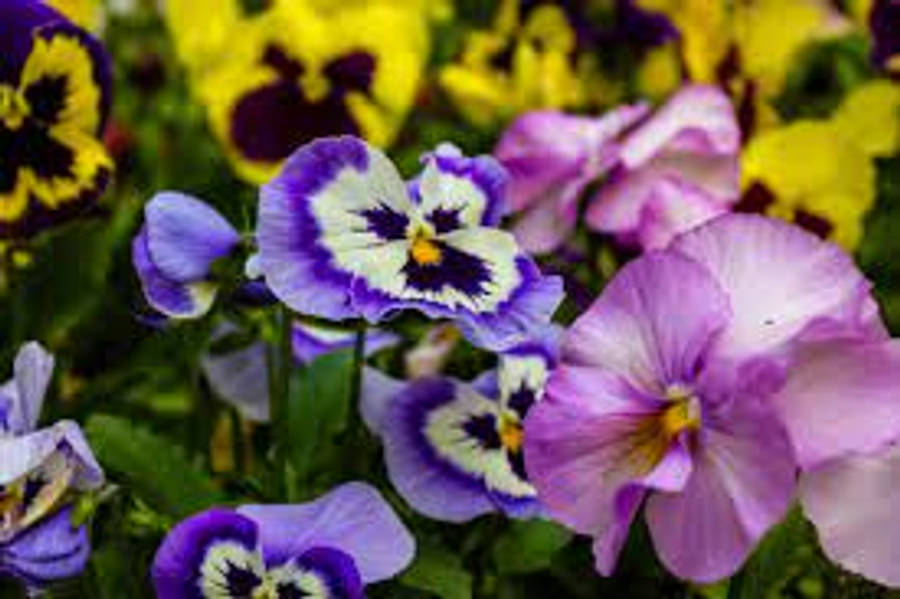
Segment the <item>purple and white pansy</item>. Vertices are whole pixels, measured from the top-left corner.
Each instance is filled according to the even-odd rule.
[[[245,505],[234,509],[214,508],[190,517],[174,527],[157,552],[151,571],[158,599],[244,599],[252,597],[283,599],[306,597],[321,599],[360,599],[364,597],[364,585],[396,576],[412,561],[415,550],[414,539],[378,492],[365,483],[350,482],[309,503],[288,505]]]
[[[240,244],[241,236],[217,211],[207,204],[190,196],[175,192],[163,192],[154,196],[144,207],[145,222],[132,243],[132,259],[146,299],[151,307],[169,317],[183,319],[200,317],[209,310],[219,288],[209,272],[213,262],[230,254]]]
[[[86,564],[91,549],[85,526],[73,527],[71,511],[67,504],[72,492],[92,490],[102,485],[104,477],[78,425],[70,421],[62,421],[43,429],[36,429],[45,394],[52,376],[54,359],[38,343],[30,342],[20,349],[14,363],[14,378],[0,386],[0,574],[16,577],[33,587],[52,580],[77,575]]]
[[[337,320],[360,317],[375,323],[400,310],[415,309],[433,318],[455,319],[471,341],[493,351],[512,347],[549,320],[562,298],[561,281],[541,274],[533,260],[520,249],[512,235],[496,227],[506,208],[506,173],[491,157],[464,158],[455,147],[444,145],[424,157],[425,170],[407,186],[383,152],[352,136],[320,139],[296,150],[277,177],[262,188],[257,231],[261,267],[268,285],[279,299],[299,313]]]
[[[501,511],[512,517],[527,518],[541,514],[535,491],[528,479],[523,462],[523,420],[533,405],[541,399],[549,371],[555,360],[555,341],[524,343],[500,355],[498,367],[469,383],[446,377],[428,377],[404,383],[390,379],[376,370],[366,371],[361,409],[367,425],[381,437],[389,476],[395,487],[414,509],[432,518],[454,522],[463,522],[486,513]]]

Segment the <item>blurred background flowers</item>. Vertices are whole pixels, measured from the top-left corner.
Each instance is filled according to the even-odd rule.
[[[151,592],[146,573],[160,539],[176,521],[213,505],[261,501],[270,495],[268,404],[262,406],[265,347],[278,333],[263,308],[266,294],[224,283],[237,277],[258,279],[251,254],[259,186],[273,179],[296,147],[322,136],[350,133],[386,151],[406,179],[421,171],[420,156],[449,141],[469,156],[492,154],[510,171],[510,213],[504,222],[546,273],[562,276],[567,296],[556,319],[568,323],[593,300],[620,266],[640,252],[665,247],[675,235],[725,212],[753,212],[784,219],[850,251],[875,288],[888,329],[900,333],[900,5],[894,0],[52,0],[6,0],[0,7],[0,371],[12,365],[20,345],[37,338],[57,357],[43,418],[79,420],[109,478],[123,484],[111,497],[88,495],[79,508],[100,514],[93,527],[94,555],[82,576],[50,589],[52,597],[142,597]],[[348,468],[384,482],[385,498],[411,528],[420,544],[415,563],[405,574],[369,589],[370,596],[522,599],[544,597],[891,597],[891,592],[827,562],[810,527],[796,510],[767,536],[747,564],[742,586],[688,584],[661,568],[643,523],[635,524],[613,579],[595,575],[589,543],[546,521],[511,521],[494,512],[463,526],[436,523],[414,512],[390,486],[372,436],[365,456],[343,454],[352,335],[309,319],[288,323],[297,336],[292,349],[298,362],[337,349],[294,377],[305,393],[295,412],[280,415],[301,444],[289,455],[300,484],[287,490],[289,501],[310,501],[343,480]],[[156,256],[145,255],[140,280],[131,265],[131,242],[147,218],[142,240],[154,235],[151,199],[157,192],[176,189],[210,204],[198,209],[220,223],[228,246],[202,260],[202,273],[176,286],[209,291],[183,311],[210,315],[185,325],[163,317],[167,304],[145,300],[141,283],[164,270]],[[472,348],[455,329],[403,314],[383,343],[370,336],[370,365],[411,380],[436,374],[464,382],[497,369],[498,356]]]

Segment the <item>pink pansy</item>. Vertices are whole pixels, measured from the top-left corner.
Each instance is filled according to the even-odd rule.
[[[891,414],[892,397],[900,395],[900,350],[883,335],[865,279],[841,250],[791,225],[758,216],[726,214],[677,238],[665,251],[650,252],[624,267],[593,305],[565,334],[562,363],[551,375],[544,400],[526,418],[525,455],[528,474],[550,514],[580,533],[593,536],[596,565],[601,574],[611,574],[632,520],[642,502],[656,549],[665,565],[680,577],[706,583],[734,574],[769,527],[782,517],[796,490],[797,468],[811,468],[848,453],[868,450],[900,435],[900,415]],[[865,364],[877,364],[877,373],[866,372]]]
[[[550,251],[560,245],[575,226],[579,198],[589,184],[605,176],[609,178],[590,201],[586,215],[588,226],[598,231],[616,235],[620,241],[650,249],[663,247],[676,235],[727,211],[739,196],[738,165],[739,129],[734,110],[727,96],[714,87],[688,84],[650,117],[646,103],[620,107],[599,118],[577,117],[554,112],[534,112],[521,117],[504,134],[494,153],[511,173],[511,196],[514,210],[524,213],[514,229],[525,249],[537,253]]]

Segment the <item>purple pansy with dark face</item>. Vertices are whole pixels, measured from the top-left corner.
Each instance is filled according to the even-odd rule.
[[[113,167],[112,161],[99,138],[109,111],[111,82],[108,57],[100,43],[43,2],[35,0],[15,0],[0,3],[0,115],[0,213],[0,238],[27,236],[55,222],[75,215],[104,190]]]
[[[548,380],[546,398],[530,412],[525,424],[525,464],[543,505],[555,517],[578,532],[593,536],[597,570],[611,575],[633,518],[643,503],[655,547],[665,565],[679,576],[704,583],[733,575],[767,529],[782,517],[795,493],[797,468],[809,471],[848,453],[872,451],[899,436],[900,352],[895,342],[887,340],[866,280],[845,253],[794,226],[757,216],[728,214],[677,238],[667,251],[648,253],[622,269],[591,308],[575,322],[564,338],[561,363]]]
[[[540,515],[541,509],[525,471],[522,452],[523,438],[522,424],[529,410],[541,399],[548,373],[555,359],[555,342],[548,333],[547,340],[520,345],[500,355],[498,368],[469,383],[450,378],[428,377],[404,383],[390,379],[378,371],[368,370],[365,375],[362,409],[366,424],[382,438],[388,472],[392,483],[414,509],[432,518],[454,522],[462,522],[486,513],[500,511],[514,517],[525,518]]]
[[[211,278],[210,268],[213,262],[230,254],[241,241],[240,235],[220,214],[207,204],[189,196],[174,192],[162,192],[153,197],[144,208],[145,222],[132,243],[132,259],[148,303],[155,309],[171,318],[196,318],[206,313],[214,300],[218,286]]]
[[[415,550],[414,539],[376,490],[364,483],[347,483],[311,503],[290,505],[246,505],[235,509],[215,508],[188,518],[173,528],[157,552],[151,571],[158,599],[242,599],[253,598],[292,599],[302,597],[329,599],[360,599],[364,597],[364,585],[390,578],[405,568],[412,560]]]
[[[78,425],[70,421],[62,421],[43,429],[35,430],[53,368],[53,358],[37,343],[31,342],[21,348],[14,363],[14,378],[0,386],[0,574],[19,578],[29,585],[39,585],[45,582],[78,574],[86,564],[91,549],[85,526],[72,526],[71,509],[64,506],[71,491],[84,491],[97,488],[103,483],[103,474],[84,438]]]
[[[452,146],[443,146],[425,158],[425,171],[407,187],[384,153],[353,137],[324,138],[299,149],[288,161],[280,175],[262,188],[257,231],[262,271],[273,293],[297,312],[333,319],[361,317],[375,323],[404,308],[418,310],[433,318],[456,319],[471,341],[491,349],[507,348],[527,337],[530,331],[548,321],[563,296],[559,279],[542,276],[534,262],[520,250],[512,236],[496,227],[505,209],[506,172],[490,157],[465,158]]]

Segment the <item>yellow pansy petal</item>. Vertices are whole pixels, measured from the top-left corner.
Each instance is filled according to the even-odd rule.
[[[50,209],[57,209],[68,203],[78,201],[86,194],[95,190],[104,183],[104,179],[113,170],[113,163],[102,143],[90,135],[70,127],[58,127],[50,130],[50,138],[71,151],[73,161],[69,168],[68,176],[54,176],[46,178],[39,175],[33,167],[25,169],[30,172],[30,192],[40,203]]]
[[[28,206],[31,173],[26,169],[20,168],[17,175],[15,187],[9,193],[0,193],[0,224],[14,222],[20,219],[25,212]]]
[[[508,91],[509,85],[499,73],[480,72],[457,65],[447,65],[440,73],[439,78],[442,88],[451,98],[455,106],[462,112],[466,119],[480,126],[488,126],[495,120],[512,101]]]
[[[832,121],[840,133],[855,143],[871,156],[876,157],[890,156],[896,152],[900,143],[900,86],[887,80],[876,80],[863,85],[850,92],[832,117]]]
[[[96,32],[102,29],[104,20],[104,10],[103,3],[99,0],[44,0],[50,5],[76,24],[85,29]]]
[[[232,52],[241,45],[236,29],[241,21],[241,11],[238,0],[167,0],[164,14],[167,27],[174,42],[178,58],[194,72],[203,72],[219,65],[223,62],[232,59]]]
[[[678,51],[675,44],[665,44],[647,52],[637,74],[637,85],[642,95],[655,100],[659,100],[667,96],[675,90],[681,83],[681,68],[678,56]]]

